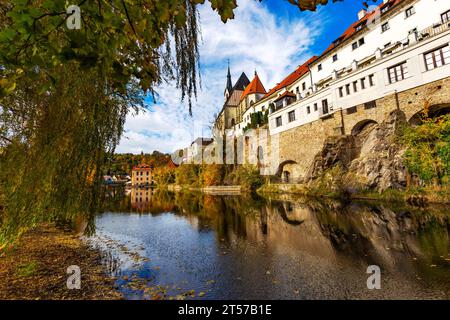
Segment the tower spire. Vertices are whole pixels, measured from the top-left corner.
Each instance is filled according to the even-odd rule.
[[[228,69],[227,78],[226,91],[227,89],[229,93],[231,93],[232,87],[231,75],[230,68],[230,61],[228,58],[227,62],[228,60]]]

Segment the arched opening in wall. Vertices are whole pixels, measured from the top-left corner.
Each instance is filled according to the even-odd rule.
[[[292,164],[296,164],[298,163],[292,160],[287,160],[280,163],[280,165],[278,167],[276,174],[275,174],[279,181],[283,183],[291,183],[293,179],[292,178],[292,172],[288,170],[286,170],[285,166]]]
[[[235,120],[233,117],[231,120],[231,126],[235,126]]]
[[[436,118],[443,115],[448,114],[450,113],[450,103],[446,104],[442,104],[430,106],[428,109],[428,113],[423,110],[422,110],[413,115],[408,121],[409,125],[415,126],[420,125],[423,121],[424,119],[429,118]]]
[[[365,119],[355,124],[351,131],[351,135],[353,136],[354,148],[351,157],[353,159],[359,156],[363,145],[369,135],[378,124],[377,122],[371,119]]]
[[[367,136],[374,128],[378,123],[375,121],[371,119],[366,119],[359,122],[352,128],[351,133],[354,137],[356,137]]]
[[[263,164],[264,160],[264,151],[262,146],[258,146],[257,151],[257,155],[256,153],[257,159],[257,165],[259,169]]]

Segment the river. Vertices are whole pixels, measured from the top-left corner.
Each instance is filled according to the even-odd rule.
[[[126,299],[450,299],[450,260],[449,249],[450,209],[443,207],[418,208],[371,203],[343,203],[331,200],[321,201],[310,199],[272,199],[255,196],[217,196],[189,193],[168,193],[151,190],[133,190],[129,196],[111,198],[103,213],[95,218],[95,233],[86,240],[104,252],[103,262]],[[367,280],[371,276],[366,269],[372,265],[380,267],[380,289],[368,289]]]

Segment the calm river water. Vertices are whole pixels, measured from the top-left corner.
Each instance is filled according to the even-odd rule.
[[[277,200],[246,196],[217,196],[181,193],[160,193],[150,190],[133,190],[132,194],[122,198],[112,199],[104,213],[96,217],[96,233],[87,240],[92,244],[103,249],[105,265],[116,279],[116,283],[127,299],[366,299],[402,299],[407,298],[450,299],[450,258],[449,251],[450,209],[432,207],[420,209],[361,203],[344,204],[332,201],[319,202],[311,199]],[[367,285],[367,268],[371,264],[381,268],[381,289],[368,290]]]

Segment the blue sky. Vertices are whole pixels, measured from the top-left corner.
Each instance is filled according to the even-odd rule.
[[[158,97],[155,104],[151,98],[147,99],[147,111],[129,115],[126,122],[124,135],[116,151],[136,153],[155,151],[170,152],[187,146],[198,136],[210,136],[210,127],[215,115],[219,112],[223,104],[223,94],[226,78],[227,59],[231,60],[232,81],[236,81],[239,75],[244,71],[251,80],[256,69],[267,91],[274,86],[312,55],[318,55],[352,23],[357,20],[357,12],[363,8],[361,0],[346,0],[320,7],[316,12],[300,11],[285,0],[239,0],[235,19],[223,24],[216,13],[211,10],[208,3],[200,8],[201,27],[203,40],[200,45],[201,81],[202,88],[193,104],[193,117],[189,117],[187,104],[180,101],[180,95],[173,84],[164,84],[157,88]]]

